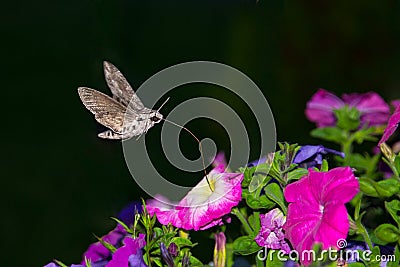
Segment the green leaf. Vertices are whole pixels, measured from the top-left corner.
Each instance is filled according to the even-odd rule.
[[[311,133],[310,133],[312,137],[319,138],[328,141],[334,142],[340,144],[345,143],[343,142],[347,141],[348,136],[347,136],[346,132],[336,127],[325,127],[323,128],[317,128],[311,131]]]
[[[249,185],[249,192],[251,193],[255,191],[261,186],[263,186],[265,179],[266,181],[267,176],[265,174],[255,173],[253,176]]]
[[[53,261],[62,267],[68,267],[68,266],[61,262],[62,261],[55,260]]]
[[[120,220],[114,217],[111,217],[111,219],[112,219],[122,226],[128,233],[133,234],[133,231],[124,223]]]
[[[386,209],[390,214],[394,220],[397,224],[400,229],[400,219],[399,215],[400,207],[400,201],[396,199],[389,202],[385,202],[385,207]]]
[[[246,202],[249,207],[253,209],[269,209],[275,206],[275,203],[270,200],[264,195],[260,196],[259,199],[255,198],[256,197],[252,194],[248,194],[245,198],[246,198]]]
[[[175,243],[179,248],[180,250],[183,247],[187,246],[192,247],[193,247],[197,244],[193,244],[190,239],[179,237],[175,237],[171,239],[170,243]]]
[[[250,225],[254,231],[254,233],[258,233],[259,232],[261,227],[260,220],[259,212],[254,212],[253,214],[248,217],[248,221]]]
[[[200,267],[204,266],[202,262],[200,260],[193,256],[190,256],[190,266],[193,267]]]
[[[400,233],[398,228],[391,224],[381,224],[376,228],[374,232],[377,237],[381,240],[385,242],[390,243],[396,242],[400,239],[399,238]]]
[[[348,266],[351,267],[364,267],[366,266],[362,263],[358,262],[353,262],[355,263],[349,263]]]
[[[253,174],[255,170],[254,168],[250,168],[246,167],[244,170],[243,175],[244,173],[244,178],[242,182],[242,187],[248,187],[252,179]]]
[[[280,206],[284,214],[286,214],[287,208],[285,204],[284,198],[282,190],[278,184],[276,183],[271,183],[264,187],[264,190],[267,197],[276,203]]]
[[[252,254],[260,250],[262,248],[253,240],[255,239],[249,236],[242,236],[238,238],[233,242],[233,251],[242,255],[247,255]]]
[[[280,267],[285,266],[285,261],[281,261],[282,257],[283,258],[281,254],[278,256],[279,250],[274,250],[270,249],[269,251],[268,249],[268,254],[266,260],[265,266],[268,267]],[[289,257],[284,257],[287,258]]]
[[[394,162],[394,166],[398,173],[400,173],[400,154],[399,154],[397,155],[396,156]]]
[[[400,254],[399,245],[396,245],[395,248],[394,254],[389,256],[394,257],[395,260],[391,261],[389,261],[387,267],[398,267],[400,262]]]
[[[161,258],[157,257],[152,257],[153,262],[158,266],[161,267],[163,267],[163,264]]]
[[[322,164],[320,170],[322,172],[327,172],[329,170],[329,166],[327,160],[323,159]]]
[[[353,135],[354,140],[359,144],[363,143],[365,141],[377,141],[377,137],[376,137],[372,134],[375,134],[375,130],[374,127],[365,127],[367,128],[363,128],[355,132]]]
[[[94,235],[103,246],[107,248],[107,249],[113,253],[117,250],[113,245],[105,241],[101,238],[95,235]]]
[[[298,168],[292,171],[287,174],[287,181],[296,180],[298,180],[303,177],[307,175],[308,174],[308,170],[303,168]]]
[[[389,179],[381,180],[383,181],[375,182],[374,180],[366,178],[360,178],[359,181],[361,191],[365,194],[369,196],[375,197],[386,198],[391,196],[399,192],[400,190],[400,184],[398,180],[393,178]]]
[[[379,246],[374,246],[371,251],[372,253],[368,256],[369,260],[369,261],[364,260],[364,262],[368,265],[366,266],[373,267],[380,267],[380,261],[378,261],[379,257],[378,255],[380,255],[380,251]]]

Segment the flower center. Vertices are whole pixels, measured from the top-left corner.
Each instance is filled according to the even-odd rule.
[[[322,215],[324,211],[324,206],[323,205],[319,205],[319,210],[321,213]]]

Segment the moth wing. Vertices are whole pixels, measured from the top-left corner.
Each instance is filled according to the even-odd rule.
[[[118,69],[112,64],[104,60],[104,71],[105,77],[107,84],[111,91],[114,99],[121,103],[125,106],[133,110],[139,111],[145,108],[143,104],[130,85],[126,79]]]
[[[109,128],[113,131],[117,133],[124,133],[124,118],[125,120],[125,124],[128,124],[136,119],[136,115],[130,111],[127,115],[126,112],[126,107],[112,98],[96,90],[89,88],[84,87],[80,87],[78,90],[79,95],[83,103],[88,110],[95,115],[95,119],[101,124]]]

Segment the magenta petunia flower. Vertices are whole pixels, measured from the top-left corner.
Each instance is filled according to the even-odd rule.
[[[326,172],[319,172],[309,169],[308,175],[293,183],[287,186],[284,192],[285,197],[289,204],[286,223],[283,227],[287,238],[300,255],[305,250],[312,250],[314,243],[321,243],[324,250],[330,247],[337,247],[337,240],[346,238],[349,230],[349,224],[347,212],[345,204],[353,198],[359,191],[359,184],[350,167],[339,167]],[[306,259],[301,259],[306,266],[310,261]]]
[[[372,126],[385,124],[389,115],[390,111],[388,104],[375,92],[370,92],[363,94],[344,94],[341,99],[333,94],[323,89],[319,89],[312,97],[310,101],[308,101],[305,113],[307,118],[311,121],[316,123],[318,127],[323,127],[334,126],[336,122],[336,118],[333,110],[342,108],[346,105],[356,108],[361,114],[361,123]]]
[[[111,252],[99,242],[97,242],[90,245],[85,253],[83,254],[83,258],[81,264],[84,265],[85,263],[85,258],[86,258],[92,262],[96,262],[107,259],[110,255],[111,257]],[[117,227],[104,236],[103,235],[102,240],[114,246],[118,244],[127,234],[126,230],[122,226],[118,224]]]
[[[166,205],[158,201],[149,201],[146,206],[150,215],[156,214],[158,221],[165,225],[169,223],[176,227],[182,228],[186,230],[203,230],[216,225],[222,225],[225,215],[229,214],[232,208],[240,202],[242,193],[241,182],[243,179],[243,174],[235,173],[228,173],[224,172],[224,166],[220,165],[212,170],[207,176],[210,186],[209,186],[205,176],[175,207]]]
[[[260,246],[268,248],[277,249],[282,250],[289,254],[290,248],[286,241],[284,240],[285,236],[282,227],[285,223],[286,219],[282,212],[277,208],[276,208],[265,214],[260,215],[261,228],[258,234],[255,239],[256,243]]]
[[[400,122],[400,105],[398,105],[396,109],[392,115],[389,119],[386,129],[385,129],[382,137],[378,144],[379,145],[383,143],[384,142],[386,142],[395,131],[397,128]]]
[[[126,237],[123,241],[124,245],[116,250],[112,256],[112,260],[105,267],[127,267],[131,266],[140,267],[148,267],[144,262],[143,258],[142,249],[146,244],[145,239],[145,234],[139,234],[138,238]]]
[[[393,100],[392,99],[391,104],[394,108],[395,109],[397,109],[398,106],[400,106],[400,99],[395,99],[397,100]]]

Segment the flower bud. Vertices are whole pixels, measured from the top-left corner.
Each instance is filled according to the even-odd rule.
[[[161,254],[163,259],[167,265],[169,267],[175,267],[175,265],[173,259],[171,255],[167,249],[164,243],[161,242],[160,245]]]
[[[214,267],[223,267],[225,266],[226,254],[226,247],[225,249],[226,242],[226,238],[223,231],[219,233],[215,234],[215,240],[214,259]]]

